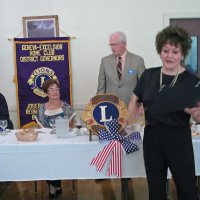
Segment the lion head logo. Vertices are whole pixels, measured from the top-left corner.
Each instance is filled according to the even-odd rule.
[[[27,82],[28,83],[35,94],[43,98],[45,98],[47,95],[43,92],[42,87],[42,85],[45,80],[52,79],[56,79],[56,80],[58,79],[53,70],[47,67],[42,67],[35,69],[30,76],[30,77]]]

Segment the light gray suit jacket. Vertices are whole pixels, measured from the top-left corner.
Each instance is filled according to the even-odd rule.
[[[145,69],[144,61],[143,58],[127,51],[126,57],[125,59],[124,72],[123,72],[121,80],[119,82],[116,65],[117,67],[117,62],[115,56],[112,54],[103,58],[102,57],[99,73],[98,81],[97,94],[111,93],[118,96],[121,100],[122,99],[127,106],[133,93],[133,91],[137,83],[139,78]]]

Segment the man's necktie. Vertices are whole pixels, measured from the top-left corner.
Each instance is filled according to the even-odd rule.
[[[121,80],[122,72],[122,68],[121,57],[118,57],[117,71],[119,80]]]

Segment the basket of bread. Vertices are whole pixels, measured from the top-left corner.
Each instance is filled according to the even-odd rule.
[[[34,129],[30,128],[26,128],[28,129],[24,129],[19,131],[15,133],[17,140],[20,141],[29,142],[36,141],[36,140],[38,136],[38,131],[37,133]]]

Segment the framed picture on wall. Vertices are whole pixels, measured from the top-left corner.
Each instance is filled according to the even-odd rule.
[[[34,16],[24,17],[22,18],[23,26],[23,33],[25,38],[29,38],[46,37],[58,37],[59,35],[59,34],[58,15],[51,15],[47,16]]]
[[[198,37],[196,36],[191,36],[192,44],[191,48],[186,58],[185,59],[185,65],[187,69],[191,72],[195,74],[198,74]]]

